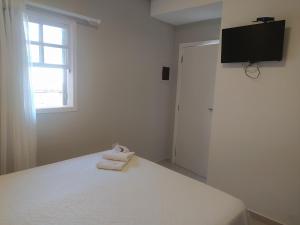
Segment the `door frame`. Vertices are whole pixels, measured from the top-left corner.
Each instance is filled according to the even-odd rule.
[[[174,129],[173,133],[172,152],[172,163],[176,163],[176,146],[178,127],[178,122],[180,106],[179,104],[180,98],[180,94],[182,75],[182,68],[183,60],[182,62],[184,50],[185,48],[194,47],[198,47],[210,45],[218,45],[220,44],[220,40],[209,40],[207,41],[196,42],[186,43],[181,43],[179,46],[178,68],[177,75],[177,80],[176,99],[175,112]]]

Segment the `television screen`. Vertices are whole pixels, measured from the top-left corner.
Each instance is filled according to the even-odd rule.
[[[278,21],[272,22],[259,24],[240,27],[230,28],[222,30],[222,50],[221,63],[247,62],[252,63],[266,61],[281,61],[283,56],[284,33],[285,31],[285,21]]]

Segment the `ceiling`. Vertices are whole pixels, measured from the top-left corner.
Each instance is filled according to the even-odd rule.
[[[181,9],[183,10],[169,12],[157,15],[152,16],[160,20],[173,25],[181,25],[200,21],[212,19],[221,18],[222,14],[222,2],[218,2],[216,3],[210,4],[199,7],[190,8],[186,9]]]

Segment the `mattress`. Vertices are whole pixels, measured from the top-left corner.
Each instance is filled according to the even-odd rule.
[[[194,180],[160,166],[147,160],[135,156],[122,172],[99,170],[95,167],[101,153],[98,153],[15,173],[0,177],[0,225],[247,225],[244,203],[227,194]]]

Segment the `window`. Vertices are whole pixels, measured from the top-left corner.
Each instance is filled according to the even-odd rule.
[[[38,112],[48,112],[70,110],[75,110],[75,91],[74,50],[75,23],[69,20],[54,18],[30,12],[29,13],[28,35],[30,44],[30,60],[31,64],[30,75],[30,80],[33,91],[35,105]]]

